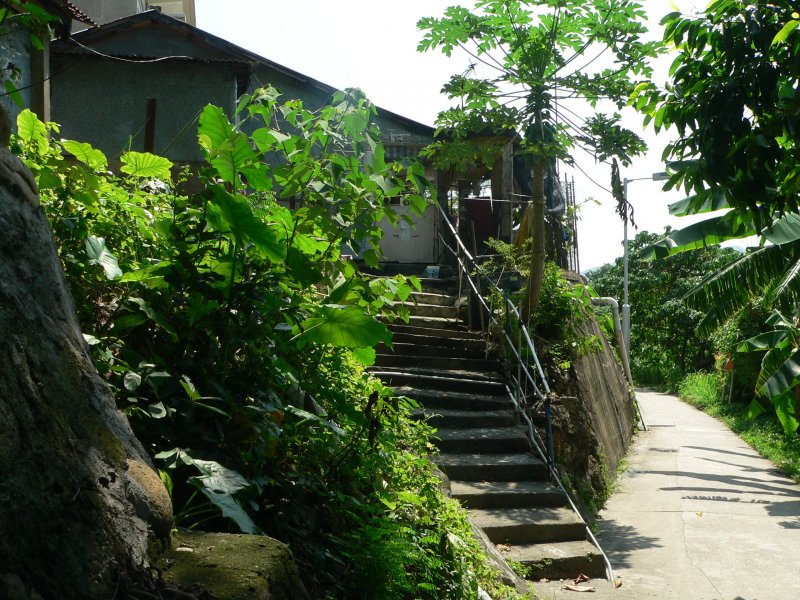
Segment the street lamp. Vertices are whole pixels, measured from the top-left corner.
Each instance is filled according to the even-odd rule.
[[[629,182],[644,180],[661,181],[669,179],[669,174],[665,172],[653,173],[650,177],[642,177],[623,180],[623,194],[625,205],[625,216],[623,220],[624,232],[623,245],[624,249],[623,260],[623,292],[622,315],[622,327],[625,346],[625,351],[628,361],[630,365],[630,307],[628,294],[629,288],[629,265],[628,242],[628,212],[629,208],[628,197],[628,186]]]

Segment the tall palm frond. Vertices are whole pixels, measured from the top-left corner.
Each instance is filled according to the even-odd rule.
[[[700,335],[708,335],[754,298],[761,295],[764,289],[771,286],[785,271],[786,260],[785,253],[781,246],[764,246],[745,253],[718,271],[705,278],[700,284],[685,295],[684,299],[690,307],[706,312],[697,330]]]
[[[762,295],[767,291],[772,291],[773,298],[777,299],[783,294],[800,292],[800,283],[797,278],[797,273],[794,269],[797,265],[797,258],[800,253],[800,241],[778,246],[764,246],[745,253],[718,271],[710,275],[697,286],[685,295],[684,299],[690,307],[707,312],[705,316],[698,327],[698,334],[707,336],[755,297]]]
[[[798,259],[797,254],[800,250],[800,245],[796,241],[793,245],[785,250],[788,267],[782,277],[769,289],[765,292],[765,300],[767,304],[772,305],[780,304],[782,300],[788,297],[795,301],[800,291],[800,284],[797,280],[800,273],[800,259]]]

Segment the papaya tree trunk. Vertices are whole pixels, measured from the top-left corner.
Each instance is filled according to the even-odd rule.
[[[171,523],[171,502],[162,483],[92,363],[77,318],[31,172],[7,148],[0,149],[0,405],[0,597],[15,600],[34,598],[99,599],[124,594],[128,583],[140,576],[148,566],[148,552],[168,540]]]
[[[542,285],[544,266],[546,256],[545,247],[545,208],[546,204],[544,184],[546,161],[537,159],[533,166],[532,195],[530,233],[532,238],[530,260],[530,274],[528,280],[522,317],[524,322],[528,323],[536,310]]]

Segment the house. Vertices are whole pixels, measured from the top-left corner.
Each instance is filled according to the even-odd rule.
[[[52,120],[59,123],[64,137],[88,142],[113,158],[126,149],[154,151],[180,164],[192,164],[202,159],[196,136],[196,121],[202,108],[209,102],[221,107],[233,117],[237,100],[242,94],[268,84],[280,90],[285,98],[299,98],[312,110],[326,104],[336,92],[335,88],[256,54],[157,10],[132,14],[53,42],[50,51],[53,75],[51,86]],[[430,263],[436,260],[438,218],[434,207],[422,218],[416,218],[416,227],[402,223],[398,230],[386,223],[382,250],[391,262]],[[379,108],[377,120],[388,159],[413,156],[433,140],[434,128]],[[436,173],[431,169],[428,176],[435,181]]]

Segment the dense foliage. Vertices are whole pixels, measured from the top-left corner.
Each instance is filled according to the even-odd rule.
[[[653,261],[644,260],[648,247],[660,237],[648,232],[639,232],[629,245],[629,277],[631,316],[631,369],[636,383],[650,385],[664,385],[674,388],[687,373],[712,367],[714,363],[714,348],[709,338],[696,336],[695,330],[702,319],[703,313],[687,305],[682,297],[705,279],[708,273],[718,270],[739,254],[734,250],[711,246]],[[623,271],[622,258],[612,264],[608,264],[590,272],[588,276],[593,289],[602,296],[622,297]]]
[[[795,335],[800,287],[796,276],[800,273],[800,172],[796,134],[800,116],[797,104],[800,54],[799,17],[793,2],[747,3],[740,0],[714,0],[701,14],[689,16],[675,12],[665,17],[664,41],[678,51],[670,72],[673,79],[662,89],[654,82],[640,85],[631,101],[657,129],[675,127],[680,137],[664,151],[674,171],[667,187],[683,186],[689,197],[671,207],[673,214],[698,214],[720,209],[731,209],[668,236],[653,247],[656,256],[756,233],[772,245],[762,245],[710,276],[696,291],[692,302],[707,313],[699,329],[706,334],[756,301],[775,310],[767,326],[777,325],[771,333],[742,346],[742,350],[763,352],[762,366],[755,392],[775,411],[788,434],[798,429],[795,389],[800,381],[800,362]],[[756,401],[753,414],[764,408]]]
[[[367,263],[378,264],[381,219],[398,222],[388,200],[399,195],[414,211],[425,209],[425,182],[418,164],[385,164],[371,104],[355,90],[335,95],[332,104],[312,113],[298,101],[278,102],[278,92],[266,88],[241,101],[235,126],[219,108],[207,106],[200,116],[198,138],[207,162],[196,171],[173,178],[174,166],[162,157],[130,151],[119,157],[119,175],[110,172],[108,158],[88,144],[57,139],[58,126],[38,121],[28,110],[20,115],[13,147],[34,172],[87,340],[98,364],[140,439],[157,460],[175,505],[177,525],[270,534],[291,544],[313,597],[412,598],[474,598],[479,579],[488,587],[492,580],[461,511],[440,493],[428,459],[430,427],[412,419],[413,402],[397,397],[362,369],[374,360],[374,345],[392,340],[380,317],[404,316],[402,305],[418,282],[414,278],[364,278],[343,251],[359,252]],[[290,212],[281,202],[294,198],[300,208]],[[248,137],[240,128],[244,120],[255,121]]]

